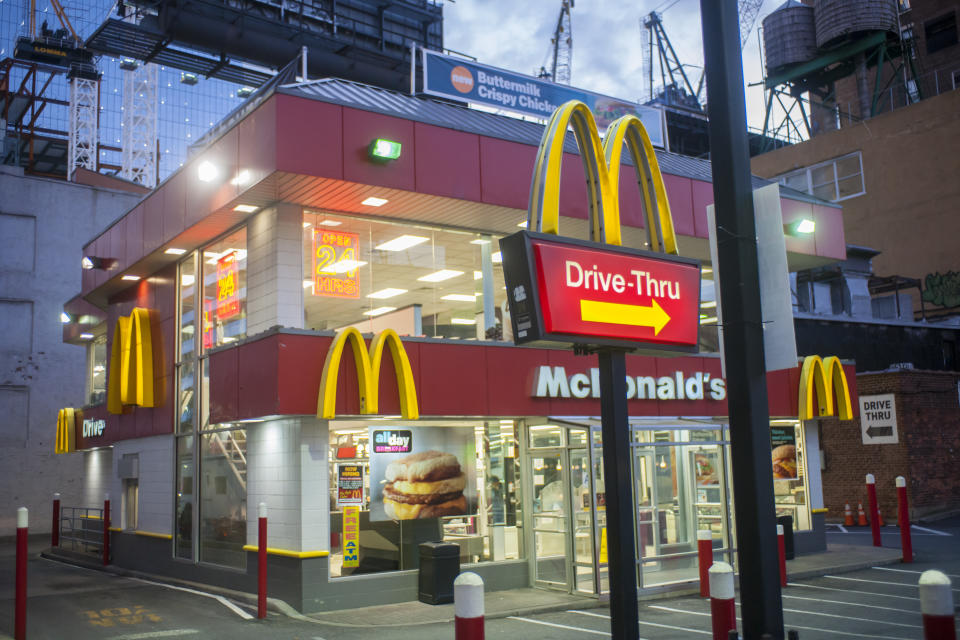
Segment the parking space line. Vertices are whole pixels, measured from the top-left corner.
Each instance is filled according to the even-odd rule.
[[[175,630],[167,630],[127,634],[107,638],[106,640],[144,640],[158,638],[176,637],[195,634],[199,633],[199,630],[193,629],[179,629]]]
[[[930,533],[935,535],[944,536],[953,536],[949,533],[923,527],[913,524],[910,528]]]
[[[881,622],[874,619],[867,619],[843,615],[832,614],[810,611],[783,608],[784,612],[796,613],[844,619],[849,620],[869,622]],[[917,629],[921,628],[920,626],[911,624],[882,621],[883,624]]]
[[[870,592],[848,589],[843,589],[832,587],[826,587],[818,585],[812,585],[800,583],[788,583],[788,586],[795,587],[809,588],[822,590],[835,591],[845,593],[855,593],[867,595],[901,599],[915,601],[919,601],[918,597],[903,596],[874,592]]]
[[[913,570],[895,569],[887,567],[872,567],[872,569],[892,572],[905,573],[919,575],[923,573],[923,571]],[[954,578],[960,578],[960,575],[952,574],[944,574],[949,577]]]
[[[863,638],[863,633],[854,633],[834,630],[809,627],[790,624],[784,626],[793,629],[813,631]],[[656,605],[650,605],[649,608],[658,609],[671,612],[692,615],[710,617],[711,614],[667,607]],[[891,637],[887,636],[883,640],[913,640],[909,638]],[[703,632],[710,635],[710,632]],[[738,620],[741,618],[737,616]]]
[[[869,608],[880,609],[885,611],[900,612],[913,614],[917,614],[918,610],[909,610],[893,608],[884,606],[864,604],[862,603],[828,600],[817,598],[809,598],[784,594],[781,594],[783,598],[795,599],[800,600],[844,605]]]
[[[849,581],[869,583],[879,584],[892,586],[907,587],[916,589],[919,585],[908,583],[903,583],[882,581],[857,578],[843,577],[839,576],[825,575],[822,577],[833,579]],[[960,592],[960,589],[952,589],[953,592]]]
[[[651,622],[640,619],[638,624],[674,630],[675,630],[704,635],[712,635],[712,632],[695,629],[681,627],[659,623]],[[574,610],[568,610],[568,613],[573,613],[583,615],[609,619],[609,615],[600,614],[589,612]],[[657,607],[648,607],[651,608],[659,608]]]
[[[253,619],[253,616],[242,609],[222,596],[205,592],[184,587],[146,580],[139,578],[128,578],[134,581],[152,585],[185,592],[210,598],[216,600],[245,620]]]
[[[552,627],[582,632],[584,633],[609,637],[609,632],[603,632],[589,629],[566,625],[528,618],[516,616],[509,616],[508,619],[516,620],[536,624]],[[641,640],[645,639],[637,639]]]

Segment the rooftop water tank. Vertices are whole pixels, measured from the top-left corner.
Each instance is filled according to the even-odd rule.
[[[809,61],[817,56],[817,49],[814,8],[795,0],[789,0],[763,19],[763,32],[767,71],[768,75],[775,71],[792,64]]]
[[[897,0],[816,0],[815,9],[816,41],[819,48],[828,49],[860,34],[879,31],[897,32],[898,15],[897,10]]]

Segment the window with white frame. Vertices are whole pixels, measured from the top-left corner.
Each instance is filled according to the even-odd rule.
[[[782,185],[814,196],[821,199],[835,202],[865,194],[861,154],[860,151],[808,167],[796,170],[777,176],[778,182]]]

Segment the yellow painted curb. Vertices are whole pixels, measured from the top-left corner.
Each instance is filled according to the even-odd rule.
[[[303,559],[307,558],[324,557],[329,556],[329,551],[324,550],[312,551],[304,551],[300,552],[289,550],[273,548],[268,547],[266,550],[268,554]],[[258,551],[258,547],[253,545],[244,545],[242,550],[255,552]]]

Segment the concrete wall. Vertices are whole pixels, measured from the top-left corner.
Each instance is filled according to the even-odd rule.
[[[113,461],[110,480],[112,504],[116,510],[112,518],[112,526],[129,528],[131,524],[121,520],[121,514],[125,513],[123,502],[123,480],[119,477],[118,466],[125,455],[135,454],[138,458],[138,530],[152,533],[173,534],[173,499],[172,489],[175,485],[174,476],[175,467],[174,452],[175,440],[173,436],[156,436],[154,437],[121,441],[113,445]]]
[[[960,90],[947,93],[839,130],[823,134],[805,142],[757,156],[752,159],[752,171],[758,175],[769,178],[858,151],[862,153],[865,194],[842,201],[846,243],[870,247],[883,252],[872,261],[877,276],[899,275],[923,279],[928,273],[958,271],[955,239],[960,231],[960,219],[955,214],[960,195],[956,149],[960,148]]]
[[[248,260],[247,265],[247,335],[254,335],[276,325],[292,328],[303,328],[302,210],[298,205],[280,204],[274,207],[263,210],[250,219],[247,229]]]
[[[53,455],[57,410],[84,405],[86,358],[85,349],[63,343],[60,313],[65,302],[81,290],[81,246],[139,200],[138,195],[26,175],[19,169],[0,165],[0,300],[0,370],[0,484],[4,489],[0,498],[0,531],[13,531],[16,507],[27,506],[33,513],[48,514],[53,492],[61,492],[64,506],[75,506],[87,499],[82,489],[83,455]],[[50,531],[49,517],[31,517],[31,532]]]

